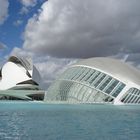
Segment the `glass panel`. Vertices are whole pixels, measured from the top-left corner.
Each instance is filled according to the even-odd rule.
[[[134,96],[132,93],[130,97],[127,101],[127,103],[130,103]]]
[[[72,80],[73,77],[75,77],[76,73],[75,74],[76,68],[74,68],[76,67],[72,68],[69,79]]]
[[[126,85],[122,83],[118,83],[120,84],[117,88],[117,89],[112,95],[112,96],[117,97],[120,92],[122,91],[125,86]]]
[[[97,87],[99,89],[108,78],[108,76],[104,74],[106,76],[103,76],[103,78],[100,82]]]
[[[102,85],[101,85],[99,89],[101,90],[105,89],[106,86],[107,88],[108,83],[113,79],[110,77],[107,78],[109,79],[106,79]]]
[[[94,78],[94,76],[95,76],[97,71],[94,70],[91,74],[87,81],[90,85],[91,83],[92,78]]]
[[[83,75],[80,80],[81,82],[84,81],[85,78],[89,71],[89,70],[90,69],[86,68],[83,74]]]
[[[137,89],[137,93],[136,100],[135,98],[133,102],[136,103],[137,99],[138,97],[139,99],[140,91],[138,90]]]
[[[92,80],[90,82],[91,86],[95,85],[94,84],[94,80],[99,76],[100,72],[96,71],[93,77],[92,76]]]
[[[136,101],[136,103],[139,103],[140,99],[140,97],[138,97]]]
[[[134,101],[135,101],[137,97],[138,91],[139,90],[135,89],[134,90],[132,94],[135,96],[131,99],[130,103],[134,103]]]
[[[73,78],[72,80],[76,80],[82,73],[83,72],[83,68],[81,67],[77,67],[77,73]]]
[[[121,100],[122,102],[126,102],[124,101],[128,98],[129,94],[126,94]]]
[[[120,81],[118,81],[114,79],[110,82],[110,83],[108,87],[105,91],[106,93],[110,94],[114,89],[118,83]]]
[[[87,68],[83,67],[79,77],[78,76],[77,81],[80,81],[81,79],[84,75],[84,73],[86,69]]]
[[[134,95],[134,96],[130,102],[131,103],[136,103],[134,101],[136,100],[138,96]]]
[[[102,74],[96,82],[94,86],[97,87],[105,77],[107,75],[103,74]]]
[[[113,89],[112,90],[112,85],[115,81],[115,79],[112,79],[108,85],[105,91],[104,89],[104,92],[108,93],[109,94]]]
[[[73,68],[71,68],[66,72],[65,77],[65,79],[70,79],[71,78],[71,74],[73,70]]]
[[[85,79],[85,81],[89,82],[88,81],[88,79],[92,76],[95,71],[95,70],[89,68],[89,71]]]
[[[128,101],[131,97],[133,95],[129,94],[128,95],[128,96],[124,102],[127,103],[128,103]]]

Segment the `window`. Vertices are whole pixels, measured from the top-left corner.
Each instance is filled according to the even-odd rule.
[[[122,91],[125,86],[126,85],[122,83],[118,83],[120,84],[112,96],[117,97],[118,94]]]
[[[140,103],[140,90],[139,90],[135,88],[130,88],[126,93],[126,95],[120,100],[124,103]]]
[[[105,77],[107,75],[103,74],[101,76],[97,81],[94,86],[97,87]]]

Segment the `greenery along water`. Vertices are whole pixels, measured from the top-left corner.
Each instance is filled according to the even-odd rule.
[[[59,105],[55,104],[55,105],[39,103],[21,102],[0,102],[0,140],[140,140],[140,106],[124,106],[102,105]]]

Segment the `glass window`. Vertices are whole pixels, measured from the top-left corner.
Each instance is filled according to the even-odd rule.
[[[131,95],[129,94],[128,93],[126,97],[125,97],[123,102],[126,103],[129,98]]]
[[[79,76],[76,80],[78,81],[82,80],[81,79],[84,75],[84,73],[86,69],[87,68],[83,67],[81,72]]]
[[[112,80],[111,79],[110,77],[106,75],[105,79],[103,80],[99,88],[101,90],[103,90],[106,86],[108,83],[109,82]],[[110,81],[109,80],[108,82],[108,78],[110,78]]]
[[[67,70],[64,77],[66,79],[70,79],[71,77],[72,72],[73,68],[71,68]]]
[[[112,85],[115,81],[116,80],[112,78],[112,79],[107,86],[107,88],[103,91],[105,92],[109,94],[110,94],[110,93],[113,89]]]
[[[80,80],[80,81],[84,81],[84,80],[87,75],[89,71],[89,70],[90,69],[86,68]]]
[[[74,76],[72,80],[77,80],[79,77],[83,72],[83,68],[81,67],[77,67],[77,72],[78,72],[75,76],[75,78]]]
[[[97,81],[94,86],[97,87],[105,77],[107,75],[103,74],[101,76]]]
[[[138,103],[138,100],[140,96],[140,90],[139,90],[135,88],[130,88],[126,93],[126,94],[122,99],[121,101],[125,103]]]
[[[87,75],[84,80],[87,81],[88,81],[88,80],[95,71],[89,68],[89,73],[88,71]]]
[[[87,82],[90,83],[92,79],[95,75],[96,71],[94,70],[93,70],[90,75],[88,79],[87,77]]]
[[[77,68],[73,67],[70,73],[70,77],[69,78],[71,81],[74,76],[75,78],[76,72],[75,74],[76,69]]]
[[[125,86],[126,85],[122,83],[118,83],[121,85],[117,86],[118,87],[114,93],[113,92],[112,96],[117,97],[120,92],[122,91]]]
[[[93,76],[90,82],[91,85],[94,85],[94,80],[99,76],[100,72],[96,71]]]
[[[133,93],[127,101],[127,103],[131,103],[131,102],[134,97]]]
[[[138,97],[135,102],[136,103],[140,103],[140,97]]]
[[[110,82],[112,79],[111,77],[108,77],[108,79],[106,79],[99,89],[102,90],[106,89],[105,88],[106,86],[107,88],[107,86]]]

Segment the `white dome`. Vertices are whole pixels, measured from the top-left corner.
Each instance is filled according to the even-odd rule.
[[[100,103],[123,104],[140,104],[140,72],[136,69],[131,66],[128,65],[121,61],[110,58],[105,58],[101,57],[101,58],[97,57],[99,58],[93,58],[82,60],[71,66],[57,79],[55,81],[49,88],[45,97],[45,101],[51,102],[55,102],[78,103]]]
[[[73,66],[78,65],[79,65],[91,67],[99,70],[112,76],[117,79],[122,81],[122,82],[126,83],[130,81],[136,84],[140,85],[140,71],[125,63],[118,60],[106,57],[98,57],[94,58],[91,58],[79,61]]]

